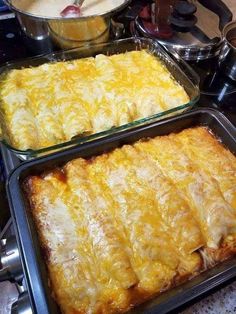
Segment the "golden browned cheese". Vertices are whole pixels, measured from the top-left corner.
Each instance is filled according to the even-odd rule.
[[[98,55],[94,58],[84,58],[65,62],[47,63],[39,66],[22,69],[12,70],[0,78],[0,119],[3,135],[11,145],[20,150],[33,149],[38,149],[69,141],[76,136],[84,136],[102,131],[153,115],[178,106],[188,103],[189,98],[183,87],[176,82],[162,62],[156,57],[143,50],[123,53],[110,56]]]
[[[186,130],[180,133],[176,138],[183,146],[184,151],[186,152],[190,159],[195,160],[198,165],[212,176],[218,183],[221,191],[226,201],[233,207],[236,213],[236,157],[228,151],[222,147],[222,145],[213,138],[206,128],[195,128]],[[209,153],[213,157],[209,158]]]
[[[28,196],[48,268],[53,293],[63,313],[69,314],[80,313],[123,313],[147,299],[197,274],[201,271],[236,253],[236,211],[234,206],[235,192],[235,156],[227,150],[203,127],[185,130],[179,133],[138,142],[133,145],[127,145],[89,160],[80,158],[70,161],[63,167],[41,175],[29,177],[26,182]],[[225,171],[219,171],[224,165]]]
[[[185,196],[192,210],[192,212],[201,225],[203,234],[207,245],[212,248],[217,248],[223,236],[229,233],[233,233],[236,229],[235,212],[231,205],[227,203],[222,194],[219,186],[215,179],[202,167],[198,167],[198,162],[196,156],[194,160],[192,160],[186,155],[181,146],[176,139],[176,135],[172,135],[168,136],[164,136],[160,138],[151,140],[149,142],[140,144],[141,148],[153,158],[176,186]],[[174,159],[169,158],[170,154],[174,156]],[[202,137],[202,141],[204,141],[204,137]],[[215,158],[213,154],[211,158]],[[213,224],[215,228],[211,228]]]

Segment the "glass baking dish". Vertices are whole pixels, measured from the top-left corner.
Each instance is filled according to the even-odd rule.
[[[114,127],[95,134],[76,137],[69,141],[36,150],[30,149],[24,150],[19,150],[13,147],[4,134],[2,134],[2,142],[21,159],[26,160],[30,159],[64,149],[116,133],[124,132],[129,129],[156,121],[163,118],[181,113],[186,110],[192,108],[199,98],[199,79],[195,72],[177,55],[171,55],[160,46],[156,41],[150,39],[134,37],[136,38],[123,39],[107,43],[100,44],[71,49],[26,59],[12,63],[8,63],[0,68],[0,79],[3,78],[6,73],[13,69],[17,69],[33,67],[46,63],[61,61],[66,61],[83,58],[96,56],[98,54],[110,55],[122,53],[129,51],[143,50],[144,49],[161,60],[174,78],[185,90],[189,97],[189,102],[176,107],[126,124],[118,127]],[[0,123],[4,125],[3,117],[0,113]]]

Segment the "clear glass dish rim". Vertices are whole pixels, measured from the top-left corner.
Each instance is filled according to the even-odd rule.
[[[5,146],[13,152],[18,155],[32,157],[36,157],[41,154],[47,153],[49,154],[54,152],[55,150],[64,149],[103,137],[116,133],[124,131],[133,127],[139,126],[145,123],[155,122],[158,118],[167,116],[169,114],[174,113],[191,107],[200,99],[199,82],[192,82],[183,71],[175,60],[173,55],[169,55],[162,47],[162,46],[152,39],[140,37],[132,37],[128,38],[111,41],[104,43],[94,44],[88,47],[80,47],[69,49],[65,49],[58,51],[26,58],[11,62],[7,62],[0,67],[0,75],[4,73],[10,67],[16,67],[28,61],[31,62],[45,58],[50,62],[56,62],[60,61],[53,58],[62,57],[64,53],[69,54],[69,53],[86,51],[89,48],[103,48],[129,43],[137,44],[139,43],[148,44],[157,51],[159,50],[160,53],[177,67],[179,71],[183,73],[191,83],[196,90],[196,96],[187,103],[181,105],[158,113],[141,119],[130,122],[121,126],[111,128],[107,130],[86,136],[82,136],[68,141],[34,150],[35,149],[20,150],[15,148],[8,143],[4,137],[0,140]],[[191,73],[194,79],[198,80],[197,75],[192,68],[188,65],[179,57],[179,58],[185,65]],[[69,61],[72,59],[64,59],[64,61]]]
[[[199,98],[198,96],[188,103],[168,110],[163,113],[163,112],[141,119],[140,119],[118,127],[114,127],[110,129],[83,137],[79,138],[73,139],[72,140],[36,150],[29,149],[27,150],[19,150],[14,148],[10,145],[3,138],[2,142],[5,146],[18,155],[22,155],[36,157],[35,155],[43,154],[47,152],[52,153],[56,150],[63,148],[69,148],[70,146],[74,146],[78,144],[83,144],[93,140],[126,130],[133,126],[133,127],[140,126],[145,123],[149,123],[154,122],[158,118],[173,113],[183,109],[183,110],[193,106]]]

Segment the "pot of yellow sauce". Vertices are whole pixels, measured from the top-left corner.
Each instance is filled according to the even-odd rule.
[[[51,38],[54,43],[61,48],[71,48],[91,44],[105,42],[109,40],[109,36],[111,23],[111,19],[112,15],[123,9],[131,0],[85,0],[81,8],[81,17],[63,17],[59,14],[65,7],[73,3],[73,0],[5,0],[6,4],[15,12],[22,29],[27,36],[36,40],[41,40],[47,38]]]

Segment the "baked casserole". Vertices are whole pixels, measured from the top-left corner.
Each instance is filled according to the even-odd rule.
[[[124,146],[90,159],[79,158],[69,162],[64,166],[42,174],[28,177],[24,184],[25,190],[36,225],[48,268],[53,293],[63,313],[122,313],[152,297],[192,277],[236,253],[236,157],[229,151],[203,126],[184,130],[180,133],[148,139]]]
[[[110,56],[99,54],[95,58],[91,57],[74,60],[48,63],[38,66],[11,70],[2,76],[0,86],[0,118],[3,135],[11,145],[18,150],[39,149],[70,141],[73,138],[96,133],[129,123],[188,103],[189,98],[183,87],[177,83],[165,66],[158,58],[145,50],[122,53]]]

